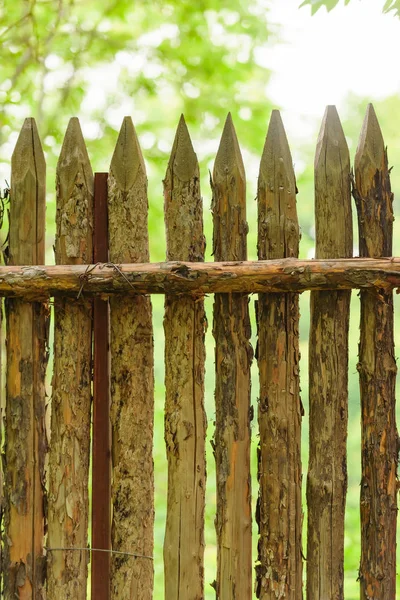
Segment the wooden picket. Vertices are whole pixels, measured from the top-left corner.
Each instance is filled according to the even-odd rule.
[[[79,600],[86,599],[86,588],[88,552],[84,550],[75,551],[71,548],[83,548],[87,547],[89,505],[88,494],[91,405],[92,315],[92,301],[82,298],[73,300],[60,297],[54,300],[54,358],[51,413],[51,440],[49,456],[48,561],[47,572],[47,590],[49,596],[63,600],[73,597]],[[57,201],[55,258],[57,264],[89,264],[93,262],[92,236],[93,226],[93,174],[78,119],[74,118],[69,122],[57,167]]]
[[[250,449],[250,367],[252,359],[252,350],[250,344],[250,325],[247,294],[215,294],[213,332],[215,340],[215,365],[216,373],[215,396],[216,410],[215,431],[213,447],[216,461],[217,481],[217,510],[216,519],[217,541],[217,564],[216,593],[220,600],[247,600],[251,598],[252,580]],[[241,261],[247,259],[246,185],[244,167],[232,119],[230,113],[226,121],[215,161],[212,186],[213,195],[212,204],[214,226],[213,249],[215,260]]]
[[[306,567],[306,598],[344,599],[344,519],[347,487],[348,333],[351,290],[359,287],[361,308],[359,359],[362,442],[360,593],[362,600],[396,600],[397,438],[395,416],[395,363],[392,289],[400,287],[400,259],[392,256],[393,201],[386,149],[375,112],[369,104],[358,145],[352,178],[347,144],[335,106],[326,108],[315,155],[316,260],[298,259],[300,234],[296,206],[296,181],[288,142],[279,112],[272,113],[260,165],[258,184],[258,261],[247,261],[246,180],[243,162],[231,115],[226,119],[212,175],[213,263],[204,263],[205,244],[199,166],[184,118],[179,122],[164,181],[164,207],[168,262],[149,263],[147,178],[144,160],[131,118],[124,118],[108,173],[93,174],[78,119],[70,120],[57,166],[56,266],[45,266],[45,161],[34,119],[25,120],[12,157],[11,193],[8,264],[0,267],[0,294],[6,297],[6,402],[3,488],[0,493],[4,507],[1,567],[3,597],[24,600],[87,599],[88,561],[92,555],[91,597],[101,600],[152,600],[154,592],[154,474],[153,463],[154,371],[151,293],[165,293],[165,438],[168,467],[164,553],[165,599],[202,599],[206,596],[204,525],[206,494],[205,330],[204,294],[214,293],[213,330],[215,341],[215,429],[212,443],[216,464],[216,525],[217,561],[213,585],[218,600],[302,600],[304,563]],[[302,409],[299,368],[299,292],[311,290],[309,354],[309,458],[307,482],[307,561],[303,563],[301,433]],[[258,498],[255,519],[258,525],[258,554],[253,578],[251,493],[258,494],[250,479],[251,409],[250,398],[252,351],[250,343],[249,293],[259,293],[256,305],[259,396]],[[45,377],[47,362],[48,299],[54,297],[55,334],[49,448],[45,431]],[[352,258],[351,186],[359,216],[360,258]],[[93,513],[89,522],[89,469],[91,446],[93,454]],[[97,226],[93,243],[94,207]],[[46,484],[44,464],[49,464]]]
[[[346,450],[348,403],[348,335],[351,291],[323,291],[311,293],[311,315],[309,349],[309,398],[310,402],[309,457],[307,484],[308,531],[307,548],[307,599],[334,598],[344,598],[344,524],[347,483]],[[326,109],[318,140],[315,161],[316,258],[350,257],[352,253],[352,233],[349,152],[336,108],[331,106]]]
[[[362,430],[362,472],[360,505],[361,509],[361,560],[360,569],[361,599],[380,598],[396,600],[396,541],[397,495],[396,480],[398,441],[395,419],[395,384],[397,371],[394,348],[393,299],[392,290],[377,289],[360,292],[361,311],[359,361],[358,368],[360,379]],[[393,195],[391,191],[387,156],[381,131],[373,107],[369,105],[363,125],[355,158],[355,180],[353,192],[357,208],[361,257],[392,256],[393,219]]]
[[[257,356],[260,382],[258,410],[259,431],[260,435],[258,465],[259,492],[257,516],[259,531],[256,597],[264,600],[282,598],[289,600],[300,600],[302,596],[302,549],[301,542],[302,530],[301,471],[301,416],[302,412],[299,383],[299,317],[298,294],[292,293],[259,294],[256,313],[258,334]],[[296,209],[296,184],[291,155],[279,111],[273,111],[261,161],[258,182],[258,256],[260,260],[291,257],[298,257],[300,235]]]
[[[153,395],[153,340],[151,302],[148,296],[137,295],[133,297],[118,296],[110,299],[111,359],[112,492],[112,549],[120,553],[112,555],[111,568],[111,600],[125,600],[136,598],[151,600],[153,590],[153,538],[154,502],[153,461],[152,457],[154,400]],[[111,163],[108,181],[108,216],[110,260],[116,264],[130,262],[147,262],[149,257],[147,218],[148,207],[147,192],[147,179],[144,161],[132,120],[127,117],[123,122]]]
[[[165,416],[165,435],[168,463],[168,491],[166,527],[164,545],[165,597],[174,600],[182,598],[202,598],[204,593],[204,524],[206,463],[205,450],[206,420],[204,405],[204,375],[205,351],[204,340],[205,316],[203,299],[190,296],[176,296],[166,294],[165,301],[164,330],[165,334],[165,381],[166,393]],[[167,260],[204,261],[205,238],[203,232],[203,215],[199,179],[199,167],[184,119],[182,116],[178,127],[164,182],[164,200],[167,247]],[[182,523],[190,523],[191,527],[184,527]]]
[[[5,441],[4,538],[3,563],[4,593],[6,598],[44,598],[44,541],[45,523],[44,506],[45,500],[44,467],[46,449],[45,422],[45,375],[47,359],[47,305],[38,302],[28,303],[21,299],[8,299],[6,303],[7,351]],[[26,119],[21,131],[12,157],[11,168],[11,184],[13,191],[13,201],[10,206],[9,251],[9,265],[20,264],[44,264],[45,240],[45,186],[46,164],[34,119]]]

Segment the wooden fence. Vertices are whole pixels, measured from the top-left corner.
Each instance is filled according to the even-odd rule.
[[[279,112],[272,113],[258,177],[258,262],[247,262],[246,182],[242,159],[231,116],[227,117],[212,176],[215,263],[204,263],[203,213],[198,164],[184,119],[179,124],[164,182],[167,263],[149,264],[146,170],[132,120],[124,119],[108,174],[93,174],[77,118],[69,122],[57,168],[56,266],[44,267],[45,211],[45,161],[34,119],[25,120],[12,159],[8,265],[0,268],[0,292],[6,299],[6,411],[4,426],[2,580],[5,598],[62,600],[87,598],[88,559],[91,555],[92,597],[98,600],[147,600],[153,597],[153,341],[150,293],[165,293],[165,437],[168,465],[167,515],[164,548],[165,598],[169,600],[198,600],[204,597],[204,516],[206,479],[204,387],[204,293],[214,293],[215,383],[216,420],[213,444],[217,482],[216,534],[217,538],[216,595],[219,600],[250,600],[254,591],[261,600],[300,600],[303,596],[303,567],[306,563],[307,600],[344,598],[344,518],[347,482],[346,449],[348,401],[348,331],[351,288],[361,288],[361,332],[359,358],[362,421],[361,540],[360,584],[362,600],[395,600],[398,436],[395,421],[395,375],[392,290],[400,285],[400,260],[392,257],[392,199],[386,150],[374,110],[368,106],[352,174],[346,141],[335,107],[327,108],[316,147],[315,167],[316,261],[299,261],[299,229],[296,210],[296,184],[290,151]],[[299,383],[299,292],[312,289],[309,356],[310,434],[307,486],[308,533],[304,563],[302,545],[302,469],[300,451],[302,408]],[[259,292],[256,304],[260,393],[258,405],[258,554],[253,578],[250,460],[250,367],[253,356],[250,344],[249,293]],[[51,405],[51,440],[45,436],[45,391],[50,297],[54,297],[54,356]],[[355,200],[359,222],[360,258],[352,259],[351,193]],[[92,538],[89,544],[89,467],[93,434]],[[93,431],[91,427],[92,381],[94,385]]]

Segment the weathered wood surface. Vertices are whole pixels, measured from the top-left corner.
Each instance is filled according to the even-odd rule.
[[[45,598],[44,582],[45,578],[44,538],[45,524],[45,496],[44,465],[46,449],[45,422],[45,375],[47,359],[47,331],[48,309],[46,304],[36,303],[26,303],[20,299],[10,299],[6,301],[7,355],[5,441],[4,457],[5,479],[3,579],[5,599],[40,600]],[[46,164],[34,119],[26,119],[22,128],[12,157],[11,168],[10,236],[9,240],[10,264],[36,264],[44,262],[45,246],[45,188]]]
[[[89,553],[84,551],[50,550],[54,548],[85,548],[88,544],[88,487],[90,443],[92,334],[92,302],[87,299],[55,298],[54,360],[51,407],[51,438],[49,458],[48,550],[47,597],[59,600],[75,599],[82,600],[86,598]],[[66,132],[56,171],[56,229],[55,258],[57,264],[83,265],[93,261],[92,237],[93,225],[93,174],[78,119],[71,118]]]
[[[251,491],[250,470],[250,367],[252,359],[252,349],[250,345],[250,325],[247,294],[215,294],[213,333],[216,345],[215,352],[216,384],[215,394],[216,412],[214,443],[217,477],[217,510],[216,521],[217,543],[217,578],[215,583],[216,595],[219,600],[250,600],[252,593]],[[246,260],[247,253],[246,242],[247,231],[246,212],[245,176],[244,167],[232,120],[230,114],[226,121],[214,167],[212,187],[213,191],[212,209],[214,225],[213,248],[215,260]]]
[[[168,464],[168,490],[166,527],[164,545],[164,566],[165,598],[176,600],[183,598],[203,599],[204,595],[204,520],[206,465],[205,460],[206,417],[204,408],[205,318],[203,299],[190,296],[166,296],[164,320],[165,344],[165,382],[166,392],[165,415],[165,436]],[[203,218],[199,179],[199,168],[183,115],[179,123],[164,182],[164,206],[168,260],[203,261],[206,242],[203,233]]]
[[[153,561],[154,492],[152,448],[153,440],[154,381],[152,314],[150,297],[142,295],[131,297],[121,295],[110,299],[111,353],[112,494],[113,515],[112,524],[112,548],[117,551],[134,553],[144,556],[136,558],[114,554],[111,561],[111,599],[116,600],[151,600],[153,592]],[[144,162],[134,127],[130,118],[124,118],[111,164],[108,182],[109,248],[110,260],[116,263],[148,262],[149,258],[147,221],[148,206],[147,195],[147,180]]]
[[[288,258],[279,260],[257,261],[227,261],[211,263],[178,262],[148,263],[105,264],[85,266],[0,266],[0,295],[14,297],[23,297],[30,301],[61,295],[76,296],[80,294],[87,296],[98,294],[121,295],[150,294],[186,294],[202,295],[210,293],[242,293],[303,292],[307,290],[342,290],[375,288],[389,291],[400,287],[400,258],[366,259],[368,258],[309,260]]]
[[[362,600],[394,600],[396,596],[396,540],[398,439],[395,414],[395,384],[397,371],[394,347],[393,299],[391,291],[377,288],[372,290],[362,291],[360,297],[361,306],[359,364],[362,423],[362,471],[360,504],[361,510],[361,561],[359,574]],[[390,256],[392,252],[393,218],[393,195],[391,190],[387,156],[381,131],[373,107],[369,104],[363,125],[355,159],[355,178],[353,193],[357,205],[361,257]]]
[[[298,293],[259,294],[256,311],[258,338],[257,348],[260,388],[258,408],[259,436],[258,467],[259,495],[256,513],[259,531],[256,595],[263,600],[302,600],[302,556],[301,453],[301,420],[302,410],[299,385],[299,318]],[[261,160],[257,194],[258,202],[258,256],[260,260],[297,257],[299,248],[299,229],[296,207],[296,185],[290,150],[279,112],[273,111]]]
[[[322,292],[311,293],[311,317],[309,347],[309,397],[310,401],[309,458],[307,485],[308,527],[307,560],[307,600],[319,598],[341,600],[344,596],[343,584],[344,566],[344,520],[347,483],[346,447],[348,412],[348,336],[350,301],[350,291]],[[321,258],[351,257],[352,253],[352,233],[349,152],[336,108],[330,105],[325,113],[318,140],[315,161],[316,257]]]

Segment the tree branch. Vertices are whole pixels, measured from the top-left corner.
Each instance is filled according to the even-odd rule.
[[[278,260],[233,262],[191,263],[186,262],[142,263],[116,265],[112,263],[83,266],[14,266],[0,267],[0,294],[4,296],[22,296],[28,299],[37,299],[55,295],[132,294],[160,293],[201,295],[212,293],[302,292],[308,290],[362,289],[373,288],[384,293],[400,286],[400,258],[316,260],[302,260],[289,258]]]

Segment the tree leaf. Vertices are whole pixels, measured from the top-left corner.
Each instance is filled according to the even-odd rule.
[[[339,1],[340,0],[306,0],[300,5],[299,9],[300,8],[304,6],[309,5],[311,6],[311,14],[314,15],[320,8],[325,7],[329,13],[333,8],[335,8]],[[346,4],[347,3],[351,0],[346,0]]]
[[[305,0],[300,4],[299,8],[307,5],[311,5],[311,14],[314,15],[321,7],[325,7],[329,11],[335,8],[339,2],[339,0]],[[386,0],[382,10],[385,14],[391,11],[394,11],[396,16],[400,17],[400,0]],[[349,4],[351,0],[344,0],[345,7]]]
[[[391,11],[394,11],[396,16],[400,17],[400,0],[386,0],[383,9],[384,12],[387,13]]]

